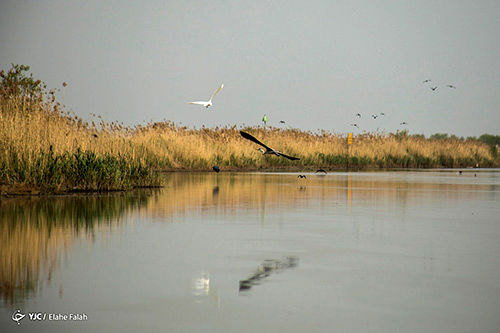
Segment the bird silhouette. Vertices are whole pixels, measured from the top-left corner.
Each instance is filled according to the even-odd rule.
[[[401,122],[400,125],[407,125],[409,124],[405,122]]]
[[[427,79],[423,81],[423,83],[427,83],[432,81],[429,79]]]
[[[322,173],[327,174],[327,172],[323,169],[319,169],[315,172],[318,173]]]
[[[300,178],[307,179],[306,175],[298,175],[297,178]]]
[[[449,85],[446,86],[450,88],[456,89],[456,87],[454,86],[449,84]]]
[[[266,149],[259,148],[257,149],[261,151],[263,155],[266,154],[272,154],[277,156],[281,156],[291,160],[300,160],[300,158],[289,156],[271,148],[266,145],[251,135],[245,132],[241,131],[240,132],[241,136],[248,140],[249,140],[260,145]]]
[[[285,124],[285,121],[284,120],[280,120],[281,125],[282,124]]]
[[[377,115],[372,115],[372,118],[375,119],[379,116]]]
[[[360,118],[361,118],[361,114],[359,113],[357,113],[356,116]]]
[[[436,86],[434,87],[430,87],[431,90],[434,91],[439,87]]]
[[[219,166],[214,166],[212,167],[213,171],[215,171],[217,173],[221,172],[220,171],[220,170]]]
[[[351,124],[351,126],[353,126],[357,128],[358,128],[360,127],[356,124]]]
[[[385,116],[385,113],[381,112],[383,113],[380,113],[381,116]]]

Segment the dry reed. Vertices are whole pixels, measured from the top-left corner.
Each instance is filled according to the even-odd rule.
[[[256,127],[243,129],[269,145],[287,154],[299,157],[300,161],[292,161],[274,156],[263,156],[256,150],[257,146],[241,137],[237,126],[229,127],[192,129],[165,122],[127,127],[117,122],[107,123],[94,114],[94,121],[86,122],[64,109],[56,99],[56,90],[44,94],[0,94],[0,191],[4,193],[13,188],[29,188],[35,191],[104,190],[124,189],[141,186],[157,185],[158,181],[151,170],[209,170],[214,164],[228,170],[283,169],[296,170],[318,168],[385,168],[492,167],[500,165],[499,159],[487,145],[474,140],[462,140],[455,138],[435,140],[409,135],[405,132],[382,134],[364,134],[356,136],[352,145],[348,147],[344,136],[331,132],[306,132],[295,129],[285,129]]]

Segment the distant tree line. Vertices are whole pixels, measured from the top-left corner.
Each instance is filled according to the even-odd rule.
[[[497,153],[500,149],[500,135],[484,134],[478,137],[473,136],[465,137],[459,137],[453,134],[450,135],[446,133],[434,133],[427,138],[430,140],[445,140],[466,142],[467,141],[469,142],[474,141],[483,143],[489,146],[494,157],[496,158]],[[409,134],[408,130],[402,130],[390,135],[395,137],[399,140],[405,139],[410,137],[416,139],[425,140],[426,138],[424,134]]]
[[[484,134],[478,137],[473,136],[465,137],[467,138],[462,137],[458,137],[455,135],[449,135],[446,133],[437,133],[430,135],[429,139],[434,140],[448,140],[471,141],[477,141],[488,145],[490,148],[495,157],[500,146],[500,135]],[[419,134],[418,137],[425,138],[424,134]]]
[[[500,145],[500,135],[483,134],[479,137],[471,136],[465,138],[463,137],[456,137],[458,136],[452,134],[450,135],[446,133],[436,133],[429,136],[430,139],[437,139],[435,140],[443,139],[447,139],[465,141],[478,141],[487,144],[491,146]],[[424,135],[422,134],[418,136],[424,137]]]

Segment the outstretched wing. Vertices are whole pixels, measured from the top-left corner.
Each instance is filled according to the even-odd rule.
[[[249,140],[262,146],[267,150],[272,150],[267,146],[251,135],[245,132],[241,131],[240,132],[241,136],[245,137],[244,138]]]
[[[222,89],[224,85],[222,84],[221,84],[218,89],[214,92],[210,99],[211,101],[219,91],[222,90]]]
[[[201,105],[205,105],[208,103],[205,101],[196,101],[192,102],[188,102],[188,104],[194,104]]]
[[[300,158],[289,156],[284,154],[280,152],[277,152],[279,157],[280,156],[281,156],[291,160],[300,160]]]

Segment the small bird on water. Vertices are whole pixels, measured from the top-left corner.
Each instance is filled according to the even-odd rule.
[[[220,170],[219,166],[214,166],[212,167],[213,171],[215,171],[217,173],[221,172],[220,171]]]

